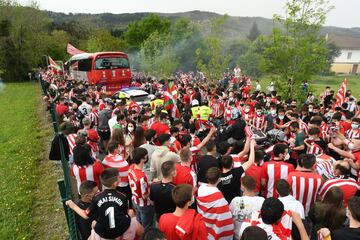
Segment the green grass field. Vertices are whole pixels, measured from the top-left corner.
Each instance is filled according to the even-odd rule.
[[[314,76],[312,82],[310,82],[310,88],[317,97],[323,92],[326,86],[330,86],[335,92],[335,96],[340,87],[343,80],[346,78],[348,79],[348,89],[350,89],[355,97],[359,98],[360,96],[360,75],[356,75],[358,76]],[[266,90],[266,88],[270,82],[271,80],[270,76],[264,76],[259,79],[262,87],[262,90]],[[283,83],[286,84],[288,83]]]
[[[64,239],[66,232],[65,218],[60,204],[56,181],[61,175],[58,166],[46,159],[47,147],[52,135],[51,129],[41,116],[46,116],[41,105],[40,86],[34,83],[12,83],[7,85],[0,95],[0,176],[0,239]]]

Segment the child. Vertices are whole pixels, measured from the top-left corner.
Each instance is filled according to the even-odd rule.
[[[114,168],[111,168],[104,170],[100,177],[105,189],[94,197],[89,208],[83,212],[72,200],[67,201],[66,204],[84,219],[96,217],[95,223],[93,225],[93,229],[91,239],[120,239],[125,240],[130,239],[134,239],[136,235],[143,235],[143,227],[133,218],[131,219],[127,212],[128,208],[126,196],[116,190],[118,183],[118,170]]]
[[[200,214],[197,214],[195,210],[189,208],[193,203],[194,200],[193,195],[194,195],[192,186],[188,184],[180,184],[175,187],[172,191],[172,198],[176,206],[175,212],[171,213],[166,213],[161,216],[159,222],[159,229],[165,234],[167,239],[170,240],[207,239],[207,232],[205,224]]]
[[[80,193],[81,197],[76,203],[82,210],[86,210],[91,204],[91,202],[93,198],[99,190],[98,189],[96,182],[92,181],[84,181],[80,186]],[[93,219],[90,218],[86,220],[81,217],[77,214],[76,213],[75,218],[81,237],[81,239],[86,240],[88,239],[91,234],[91,224]]]

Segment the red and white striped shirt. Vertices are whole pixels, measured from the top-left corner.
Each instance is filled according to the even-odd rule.
[[[311,146],[307,148],[307,154],[311,154],[318,155],[323,153],[323,149],[317,144],[313,141],[310,145]]]
[[[242,165],[248,158],[248,157],[246,154],[244,157],[240,158],[239,157],[237,154],[230,154],[231,158],[232,156],[233,162],[233,168],[237,168],[241,166],[242,166]]]
[[[77,134],[73,133],[74,134],[70,134],[66,136],[67,138],[69,147],[70,155],[73,155],[73,150],[76,145],[75,143],[75,139],[77,136]]]
[[[92,111],[89,116],[89,117],[91,121],[92,126],[98,126],[99,119],[99,115],[97,111]]]
[[[292,222],[292,212],[290,211],[286,211],[286,209],[283,213],[282,217],[280,222],[272,225],[266,224],[262,221],[260,212],[253,212],[250,219],[245,219],[242,224],[241,227],[240,232],[240,236],[241,236],[243,232],[247,227],[252,226],[257,226],[265,230],[266,233],[268,237],[268,239],[275,240],[290,240],[291,238]]]
[[[335,178],[333,165],[336,161],[335,159],[325,154],[321,154],[321,155],[316,156],[316,171],[324,180],[331,179]]]
[[[297,121],[299,124],[299,128],[305,132],[306,135],[308,132],[309,127],[308,126],[306,123],[299,119]],[[287,122],[284,126],[289,127],[290,127],[290,125],[292,121]]]
[[[266,121],[265,115],[263,114],[259,116],[256,114],[255,114],[251,121],[251,123],[255,128],[259,129],[263,129],[265,125]]]
[[[309,211],[312,207],[315,201],[320,188],[321,187],[322,179],[320,175],[316,173],[299,171],[289,173],[287,181],[288,181],[290,185],[292,190],[292,194],[295,198],[297,200],[304,206],[305,214],[307,216]]]
[[[222,117],[222,115],[224,112],[224,104],[220,101],[216,102],[214,101],[210,103],[209,107],[210,107],[212,111],[212,115],[216,118],[218,117]]]
[[[104,159],[102,163],[105,169],[106,168],[117,168],[119,172],[119,181],[120,181],[118,185],[120,187],[125,187],[129,185],[128,173],[129,167],[128,163],[124,159],[121,155],[118,155],[108,154]]]
[[[226,122],[229,122],[232,118],[232,107],[227,107],[224,112],[224,118]]]
[[[225,199],[222,193],[215,187],[211,186],[207,184],[203,184],[198,188],[197,206],[198,212],[203,216],[204,220],[208,233],[208,239],[215,239],[232,240],[234,233],[234,225],[232,215],[230,211],[228,202]]]
[[[349,139],[360,139],[360,129],[355,129],[357,130],[351,129],[350,129],[346,131],[346,137]]]
[[[344,195],[344,203],[347,204],[347,202],[351,197],[355,195],[359,188],[359,186],[357,182],[353,179],[349,178],[350,179],[330,179],[325,182],[319,192],[320,197],[324,197],[330,188],[335,187],[335,186],[339,187],[342,191]]]
[[[328,136],[328,132],[329,128],[327,124],[324,122],[323,122],[320,127],[320,132],[319,137],[323,139],[324,139]]]
[[[128,177],[129,181],[131,190],[132,190],[132,201],[140,207],[147,206],[151,205],[149,198],[149,193],[150,189],[149,184],[147,178],[145,174],[142,170],[136,169],[135,170],[134,165],[133,165],[129,167]]]
[[[289,163],[287,163],[283,161],[270,161],[263,164],[262,168],[261,179],[265,179],[266,183],[265,196],[266,198],[273,197],[278,197],[278,194],[276,193],[275,186],[276,181],[280,179],[284,179],[286,180],[290,172],[296,171],[293,165]]]
[[[81,183],[88,180],[96,182],[99,189],[103,188],[100,182],[100,176],[103,171],[103,167],[100,162],[96,161],[95,162],[95,163],[91,165],[83,166],[79,166],[75,164],[72,165],[72,173],[75,178],[76,178],[77,182],[78,191],[79,191]]]
[[[154,116],[152,119],[151,117],[148,121],[148,126],[150,129],[152,125],[156,122],[156,118]]]

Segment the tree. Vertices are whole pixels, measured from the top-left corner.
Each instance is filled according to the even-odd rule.
[[[246,53],[241,55],[238,59],[238,61],[240,64],[242,71],[244,74],[253,78],[258,78],[262,76],[264,72],[263,69],[264,59],[262,53],[263,55],[264,49],[269,45],[268,40],[265,36],[261,35],[254,41],[248,46]]]
[[[140,48],[142,43],[154,32],[156,31],[159,33],[168,33],[170,29],[170,21],[166,18],[161,18],[160,16],[153,14],[151,14],[143,18],[138,21],[135,21],[129,24],[127,30],[124,34],[124,38],[128,45],[133,48],[138,49]]]
[[[69,37],[68,33],[62,30],[53,30],[49,36],[47,36],[48,40],[47,49],[46,55],[50,55],[53,59],[58,60],[66,61],[69,57],[66,50],[67,44],[69,41]]]
[[[286,4],[286,9],[287,15],[284,17],[278,16],[274,16],[274,23],[278,22],[284,26],[284,30],[274,27],[272,33],[269,37],[269,45],[265,48],[264,55],[264,70],[273,75],[274,80],[277,82],[277,87],[283,95],[288,98],[292,98],[303,99],[304,97],[301,91],[301,85],[304,80],[310,81],[312,75],[318,73],[326,67],[326,57],[328,53],[326,46],[326,42],[324,37],[320,35],[320,27],[324,24],[327,14],[332,8],[329,4],[329,0],[288,0]]]
[[[261,33],[258,28],[256,21],[254,21],[247,37],[250,41],[252,41],[256,40]]]
[[[327,42],[326,46],[328,50],[326,65],[326,67],[323,72],[320,72],[325,75],[330,75],[331,73],[331,67],[333,63],[335,58],[339,56],[340,56],[341,52],[340,48],[333,43],[331,42]]]
[[[171,47],[169,34],[160,33],[156,31],[149,36],[141,46],[140,55],[140,65],[141,69],[151,73],[159,77],[169,77],[176,69],[178,67],[179,61]]]
[[[196,50],[197,62],[197,68],[204,73],[207,78],[211,81],[216,81],[222,79],[223,73],[227,66],[230,60],[230,56],[225,54],[223,50],[223,41],[220,37],[222,33],[222,27],[228,18],[226,14],[222,17],[216,18],[211,22],[211,31],[210,35],[203,40],[203,47]]]
[[[15,2],[11,1],[0,1],[0,21],[5,25],[6,33],[0,37],[0,68],[4,70],[4,79],[8,81],[21,81],[25,79],[28,73],[32,68],[37,67],[46,51],[48,43],[48,33],[47,31],[50,24],[50,21],[45,12],[40,11],[37,5],[32,2],[30,6],[26,7],[21,6]]]
[[[111,35],[111,32],[105,29],[98,29],[94,31],[93,31],[87,41],[86,46],[86,50],[89,52],[113,51],[124,51],[126,45],[125,41],[120,38],[115,37]]]

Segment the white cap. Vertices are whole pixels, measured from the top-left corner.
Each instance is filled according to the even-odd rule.
[[[195,100],[192,100],[191,104],[192,106],[199,105],[199,101],[197,99],[193,99]]]

